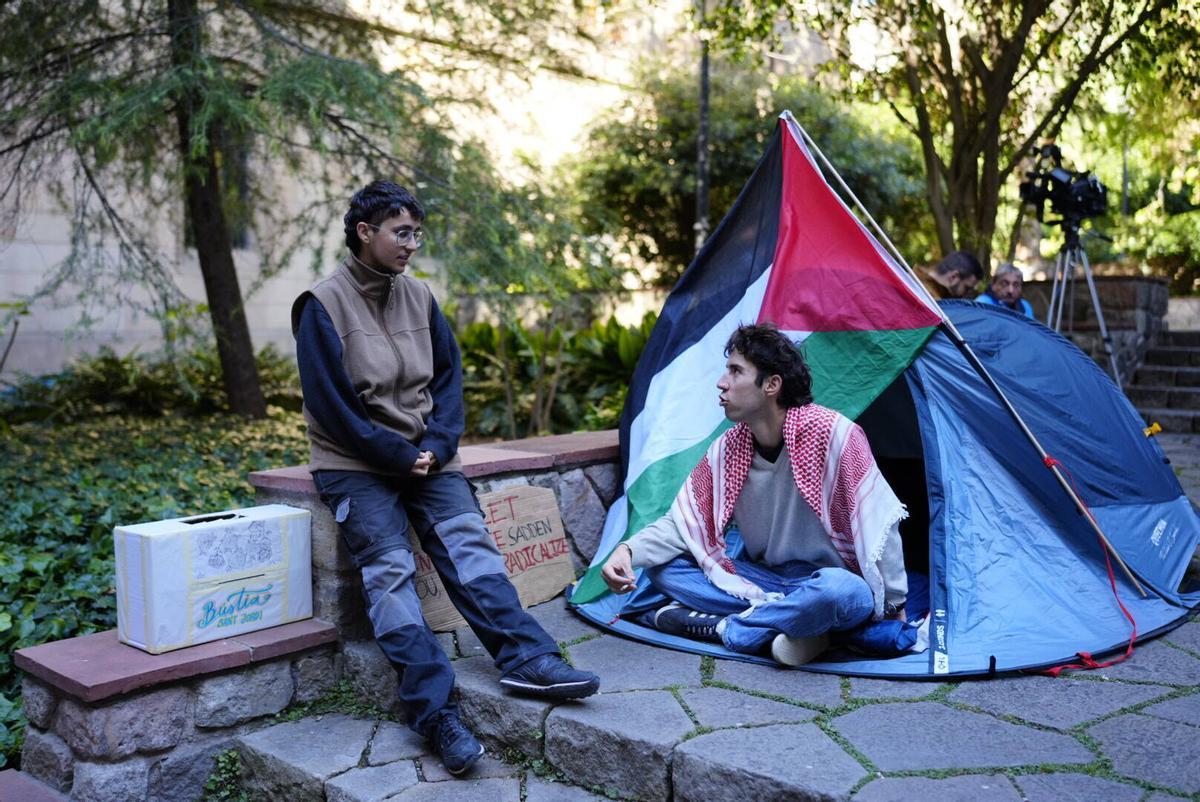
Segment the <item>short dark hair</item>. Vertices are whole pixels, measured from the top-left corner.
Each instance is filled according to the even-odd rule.
[[[726,357],[736,350],[757,369],[756,384],[761,387],[766,378],[771,375],[779,375],[782,380],[782,387],[776,401],[783,408],[803,405],[813,402],[811,373],[799,348],[772,323],[741,325],[731,335],[723,351]]]
[[[406,188],[392,181],[379,180],[371,183],[359,191],[351,198],[349,208],[344,217],[345,242],[352,252],[357,255],[362,247],[357,232],[357,224],[362,221],[372,225],[379,225],[383,221],[407,211],[416,221],[423,221],[426,212],[414,195]]]
[[[964,277],[970,276],[974,278],[976,283],[982,280],[984,276],[983,268],[977,257],[967,251],[955,251],[943,258],[935,267],[935,272],[941,275],[954,272]]]

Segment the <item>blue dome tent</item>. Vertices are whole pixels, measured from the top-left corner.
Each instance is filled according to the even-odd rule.
[[[1127,646],[1133,616],[1139,640],[1178,625],[1200,601],[1200,589],[1180,588],[1188,563],[1200,540],[1200,521],[1157,442],[1144,434],[1140,417],[1110,378],[1071,343],[1037,322],[1004,309],[958,301],[941,304],[941,323],[886,375],[882,392],[864,409],[841,409],[863,425],[886,477],[910,511],[902,530],[913,613],[930,610],[929,650],[879,660],[832,649],[806,670],[878,677],[963,676],[1048,667],[1076,661],[1077,653],[1103,654]],[[643,577],[636,592],[622,597],[597,590],[597,572],[612,550],[646,517],[637,508],[640,477],[631,475],[647,428],[643,414],[659,398],[664,365],[695,347],[719,367],[726,331],[761,314],[761,299],[747,308],[744,302],[783,259],[777,209],[788,193],[778,151],[798,127],[785,112],[783,124],[743,194],[669,298],[632,383],[621,428],[626,495],[615,504],[591,570],[577,586],[571,600],[578,614],[616,633],[673,648],[768,663],[769,659],[731,653],[716,645],[675,637],[630,622],[629,614],[662,603]],[[670,434],[674,450],[666,460],[690,469],[721,426],[706,441]],[[814,369],[816,400],[846,373],[863,373],[859,364]],[[689,402],[700,408],[716,395],[701,376]],[[655,476],[652,495],[672,497],[678,486]],[[1096,528],[1106,536],[1113,559],[1111,573]],[[883,248],[862,229],[879,259],[890,260]]]

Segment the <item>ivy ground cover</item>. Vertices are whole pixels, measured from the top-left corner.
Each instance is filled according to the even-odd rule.
[[[249,422],[237,416],[165,417],[102,416],[69,423],[26,423],[4,428],[0,452],[0,636],[0,765],[17,765],[25,721],[20,708],[20,673],[13,668],[12,653],[18,648],[116,627],[112,531],[115,526],[253,505],[253,492],[245,477],[250,471],[303,463],[309,458],[301,414],[273,408],[269,419]]]

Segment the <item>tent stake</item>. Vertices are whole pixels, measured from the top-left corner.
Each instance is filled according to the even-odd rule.
[[[1063,489],[1090,525],[1104,546],[1121,568],[1141,596],[1145,598],[1148,594],[1105,535],[1095,518],[1058,467],[1047,462],[1049,456],[1034,433],[1030,430],[1021,416],[949,318],[941,310],[936,301],[890,239],[847,185],[813,140],[788,110],[781,115],[788,125],[800,134],[806,144],[819,159],[827,172],[835,178],[841,189],[851,200],[885,244],[893,257],[911,275],[924,298],[942,319],[940,326],[964,355],[971,366],[997,396],[1026,438],[1033,445],[1044,465],[1048,466]]]

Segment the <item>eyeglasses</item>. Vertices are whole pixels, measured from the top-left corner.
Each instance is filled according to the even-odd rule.
[[[408,227],[403,227],[393,232],[397,246],[402,246],[411,241],[414,248],[421,248],[425,242],[426,236],[423,229],[416,229]],[[382,233],[381,226],[370,224],[366,224],[371,228]]]

